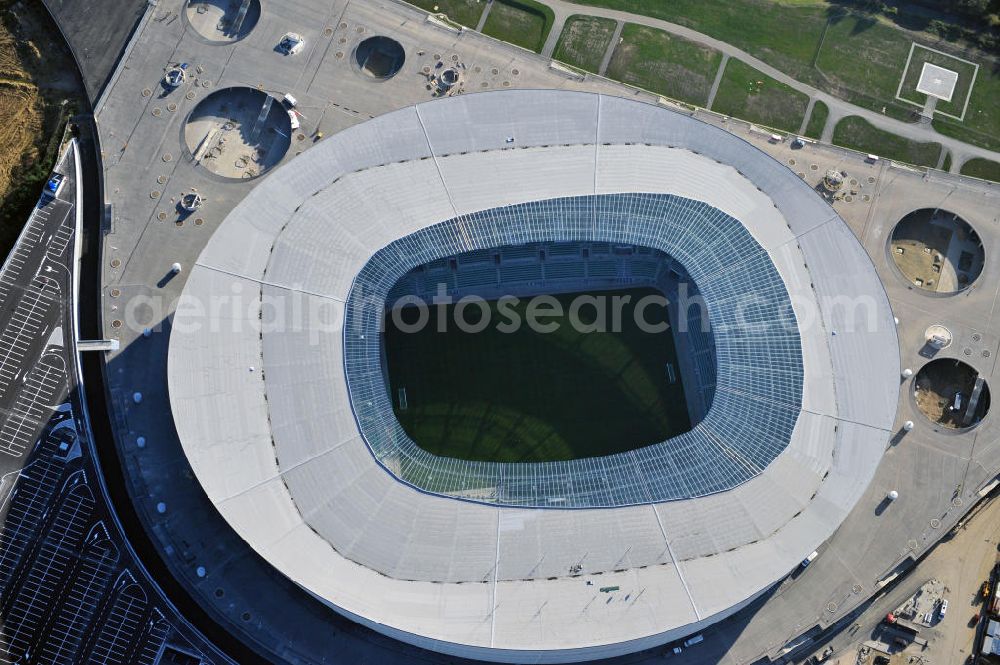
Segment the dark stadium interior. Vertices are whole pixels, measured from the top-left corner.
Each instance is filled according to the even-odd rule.
[[[637,449],[686,432],[701,419],[689,409],[684,386],[692,365],[679,363],[675,335],[685,336],[689,325],[677,326],[676,297],[679,279],[667,255],[646,248],[570,242],[538,243],[470,252],[418,267],[402,278],[390,292],[384,337],[383,369],[397,419],[413,440],[427,451],[445,457],[494,462],[540,462],[596,457]],[[689,349],[689,340],[681,339],[680,349]]]

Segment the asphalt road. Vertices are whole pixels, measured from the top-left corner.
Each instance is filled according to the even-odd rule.
[[[890,591],[874,600],[852,623],[827,642],[818,645],[814,653],[819,654],[829,646],[833,648],[833,654],[827,662],[833,665],[853,665],[859,648],[864,642],[877,637],[882,619],[909,598],[928,580],[937,579],[946,587],[950,608],[945,618],[931,628],[922,630],[920,636],[928,641],[927,648],[910,647],[905,653],[923,657],[926,663],[949,665],[964,663],[971,653],[976,631],[969,619],[982,608],[976,596],[982,582],[987,579],[997,558],[997,545],[1000,540],[1000,502],[993,498],[975,510],[951,538],[942,542],[922,560]],[[793,662],[804,663],[808,660],[804,657]]]
[[[94,102],[114,71],[116,64],[134,29],[151,3],[144,0],[42,0],[45,7],[54,18],[77,62],[89,99]],[[101,20],[94,20],[94,16],[100,16]],[[171,20],[179,20],[175,14]]]

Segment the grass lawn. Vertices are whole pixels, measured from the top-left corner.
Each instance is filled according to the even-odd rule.
[[[622,32],[622,41],[615,49],[606,73],[611,78],[682,101],[701,106],[705,105],[722,57],[720,52],[656,29],[630,23],[625,25]]]
[[[476,27],[486,5],[485,0],[406,0],[411,4],[432,13],[443,13],[451,20],[462,25],[474,28]]]
[[[616,28],[616,21],[609,19],[579,15],[574,15],[567,19],[553,56],[557,60],[590,72],[597,73],[604,55]]]
[[[814,67],[797,67],[790,74],[855,104],[881,112],[898,119],[914,121],[920,109],[898,101],[895,96],[913,40],[907,34],[887,23],[865,15],[848,14],[829,18],[826,34],[818,48]]]
[[[967,161],[963,164],[960,170],[962,174],[968,175],[996,182],[1000,182],[1000,163],[982,158],[975,158]]]
[[[974,75],[978,80],[978,75],[975,66],[956,58],[916,45],[913,50],[909,66],[907,67],[900,92],[900,96],[922,107],[927,99],[926,95],[916,91],[923,65],[927,63],[939,66],[957,73],[958,77],[951,101],[938,100],[935,107],[935,111],[961,117]]]
[[[981,66],[972,91],[968,109],[963,122],[936,115],[932,126],[942,134],[964,141],[994,150],[1000,150],[1000,105],[997,101],[1000,97],[1000,67],[994,69],[988,66]]]
[[[745,0],[611,0],[574,0],[577,4],[605,7],[653,17],[684,25],[739,47],[777,66],[779,62],[773,62],[763,54],[772,54],[775,59],[790,64],[811,62],[826,19],[826,8],[824,4],[811,2],[788,4]]]
[[[554,15],[551,9],[533,0],[495,0],[492,8],[483,28],[484,33],[496,38],[525,48],[537,52],[541,51],[554,21]]]
[[[665,365],[677,362],[672,331],[644,332],[635,324],[632,303],[623,308],[621,332],[582,332],[569,325],[568,304],[577,294],[557,295],[565,315],[543,319],[561,324],[555,332],[537,333],[525,324],[510,332],[497,331],[497,324],[510,318],[499,314],[495,300],[491,305],[491,323],[482,332],[463,332],[455,326],[454,305],[448,306],[449,329],[442,334],[431,324],[420,331],[403,333],[388,316],[384,339],[394,412],[405,430],[418,445],[433,454],[470,460],[517,462],[537,462],[591,457],[621,452],[658,442],[690,428],[682,384],[669,382]],[[606,296],[631,294],[632,302],[658,291],[645,288],[600,292]],[[653,322],[655,312],[665,322],[666,309],[650,307],[645,312],[647,321]],[[475,321],[480,308],[467,307],[464,320]],[[527,299],[512,307],[524,321]],[[593,306],[580,308],[581,319],[594,318]],[[405,388],[407,409],[400,409],[399,389]],[[437,321],[437,312],[431,312],[431,322]]]
[[[877,129],[865,120],[857,116],[849,116],[838,122],[834,132],[833,140],[834,144],[891,159],[917,165],[936,167],[940,155],[941,145],[935,142],[921,143],[908,140],[891,133]]]
[[[819,139],[825,126],[829,114],[829,110],[826,104],[821,101],[816,101],[809,119],[804,133],[806,137]]]
[[[807,96],[765,75],[739,60],[729,59],[713,104],[714,111],[766,126],[791,132],[798,132],[808,104]]]
[[[946,49],[934,35],[905,31],[886,19],[858,13],[846,13],[842,7],[818,0],[797,0],[792,3],[768,0],[574,0],[577,4],[610,8],[649,16],[684,25],[742,49],[791,76],[857,104],[900,119],[915,120],[917,108],[894,99],[913,40]],[[993,68],[985,58],[966,57],[981,64],[965,123],[935,121],[935,126],[948,135],[995,149],[1000,148],[1000,112],[995,101],[1000,90],[1000,68]]]

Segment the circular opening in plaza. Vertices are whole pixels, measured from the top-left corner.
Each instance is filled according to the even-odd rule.
[[[281,101],[258,89],[247,87],[232,87],[217,90],[198,103],[187,119],[183,130],[185,144],[195,163],[216,175],[229,179],[246,179],[256,177],[268,171],[282,160],[291,143],[291,118]]]
[[[933,360],[923,366],[914,379],[914,396],[918,409],[932,422],[950,429],[960,430],[975,427],[988,415],[991,399],[989,386],[976,369],[961,360],[946,358]]]
[[[389,37],[383,36],[373,36],[362,41],[357,47],[354,54],[356,63],[362,72],[375,79],[382,80],[390,79],[399,72],[405,61],[405,51],[399,42]]]
[[[213,43],[226,44],[241,40],[251,33],[259,20],[261,13],[260,0],[247,0],[243,2],[236,0],[189,0],[184,12],[187,21],[198,35]]]
[[[985,252],[981,239],[975,230],[966,220],[951,212],[940,209],[920,209],[907,214],[894,227],[890,240],[890,251],[895,264],[908,283],[925,292],[943,295],[951,295],[965,290],[974,284],[984,268]]]

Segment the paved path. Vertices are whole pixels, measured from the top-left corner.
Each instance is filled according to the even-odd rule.
[[[551,58],[559,38],[564,29],[565,23],[569,16],[575,13],[583,13],[579,11],[567,11],[560,13],[556,13],[554,21],[541,52],[541,56]],[[573,5],[568,6],[573,7]]]
[[[493,0],[487,0],[486,6],[479,20],[475,29],[479,32],[482,32],[486,22],[488,16],[492,8],[493,4]]]
[[[810,119],[815,106],[816,100],[815,98],[810,98],[803,118],[797,133],[800,135],[804,135],[807,126]]]
[[[620,22],[630,22],[656,28],[715,49],[727,56],[737,58],[767,75],[809,96],[811,100],[824,101],[830,110],[829,118],[821,139],[828,142],[832,137],[834,120],[850,115],[860,116],[876,127],[914,141],[940,143],[952,153],[953,163],[959,165],[969,158],[980,157],[1000,162],[1000,153],[966,143],[938,133],[928,124],[912,124],[891,118],[874,111],[857,106],[803,83],[744,51],[732,45],[681,25],[627,12],[596,7],[578,5],[566,0],[539,0],[553,10],[555,17],[552,29],[542,53],[550,57],[567,18],[574,14],[583,14],[607,18]]]
[[[623,21],[618,21],[615,30],[609,43],[603,58],[599,67],[598,74],[604,76],[609,65],[615,49],[619,43],[622,31],[625,24]]]
[[[839,107],[832,107],[828,105],[829,110],[827,120],[820,137],[821,142],[832,143],[835,126],[842,118],[851,114],[844,109]]]
[[[713,83],[709,93],[705,107],[711,110],[714,101],[730,56],[726,54],[723,54]]]
[[[949,153],[946,149],[942,149],[940,153],[938,161],[935,168],[940,169],[938,170],[943,170],[944,161]]]

